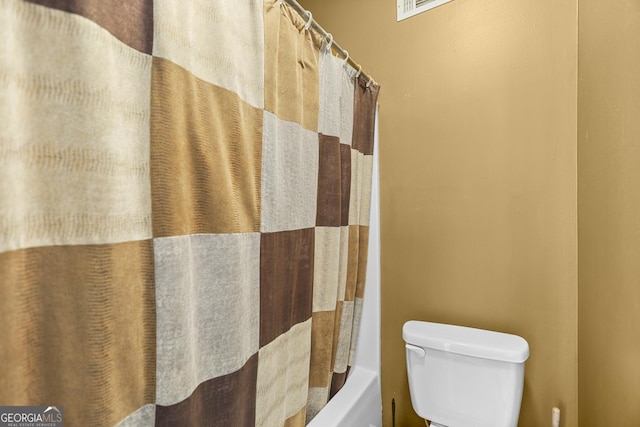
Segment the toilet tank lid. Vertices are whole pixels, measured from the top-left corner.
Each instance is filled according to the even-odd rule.
[[[425,348],[429,348],[459,354],[488,359],[516,363],[521,363],[527,360],[529,353],[529,347],[527,341],[520,336],[497,332],[460,326],[411,320],[405,323],[403,327],[403,338],[409,344]]]

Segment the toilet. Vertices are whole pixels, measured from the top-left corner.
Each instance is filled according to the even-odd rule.
[[[517,427],[523,390],[525,362],[530,354],[527,340],[515,335],[459,326],[411,320],[403,325],[403,337],[406,344],[406,359],[408,379],[412,404],[415,411],[420,417],[431,422],[431,427]]]

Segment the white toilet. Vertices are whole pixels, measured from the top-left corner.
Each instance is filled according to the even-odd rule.
[[[523,389],[525,362],[529,355],[528,342],[519,336],[490,331],[450,325],[417,321],[409,321],[403,325],[403,337],[406,343],[406,352],[408,379],[413,408],[419,416],[431,422],[431,427],[517,427]]]

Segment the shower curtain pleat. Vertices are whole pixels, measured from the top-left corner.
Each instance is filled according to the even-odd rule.
[[[4,405],[56,405],[62,408],[66,426],[304,426],[344,383],[353,357],[365,280],[373,143],[373,120],[379,87],[355,77],[354,69],[331,54],[318,34],[304,29],[305,19],[277,0],[234,2],[226,0],[139,0],[123,3],[98,0],[0,0],[0,297],[0,402]]]

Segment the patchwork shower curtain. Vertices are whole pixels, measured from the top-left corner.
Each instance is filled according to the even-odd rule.
[[[56,405],[63,408],[65,426],[303,426],[344,383],[354,348],[363,291],[367,248],[374,114],[378,89],[329,51],[321,37],[305,28],[305,20],[276,0],[0,0],[0,405]]]

